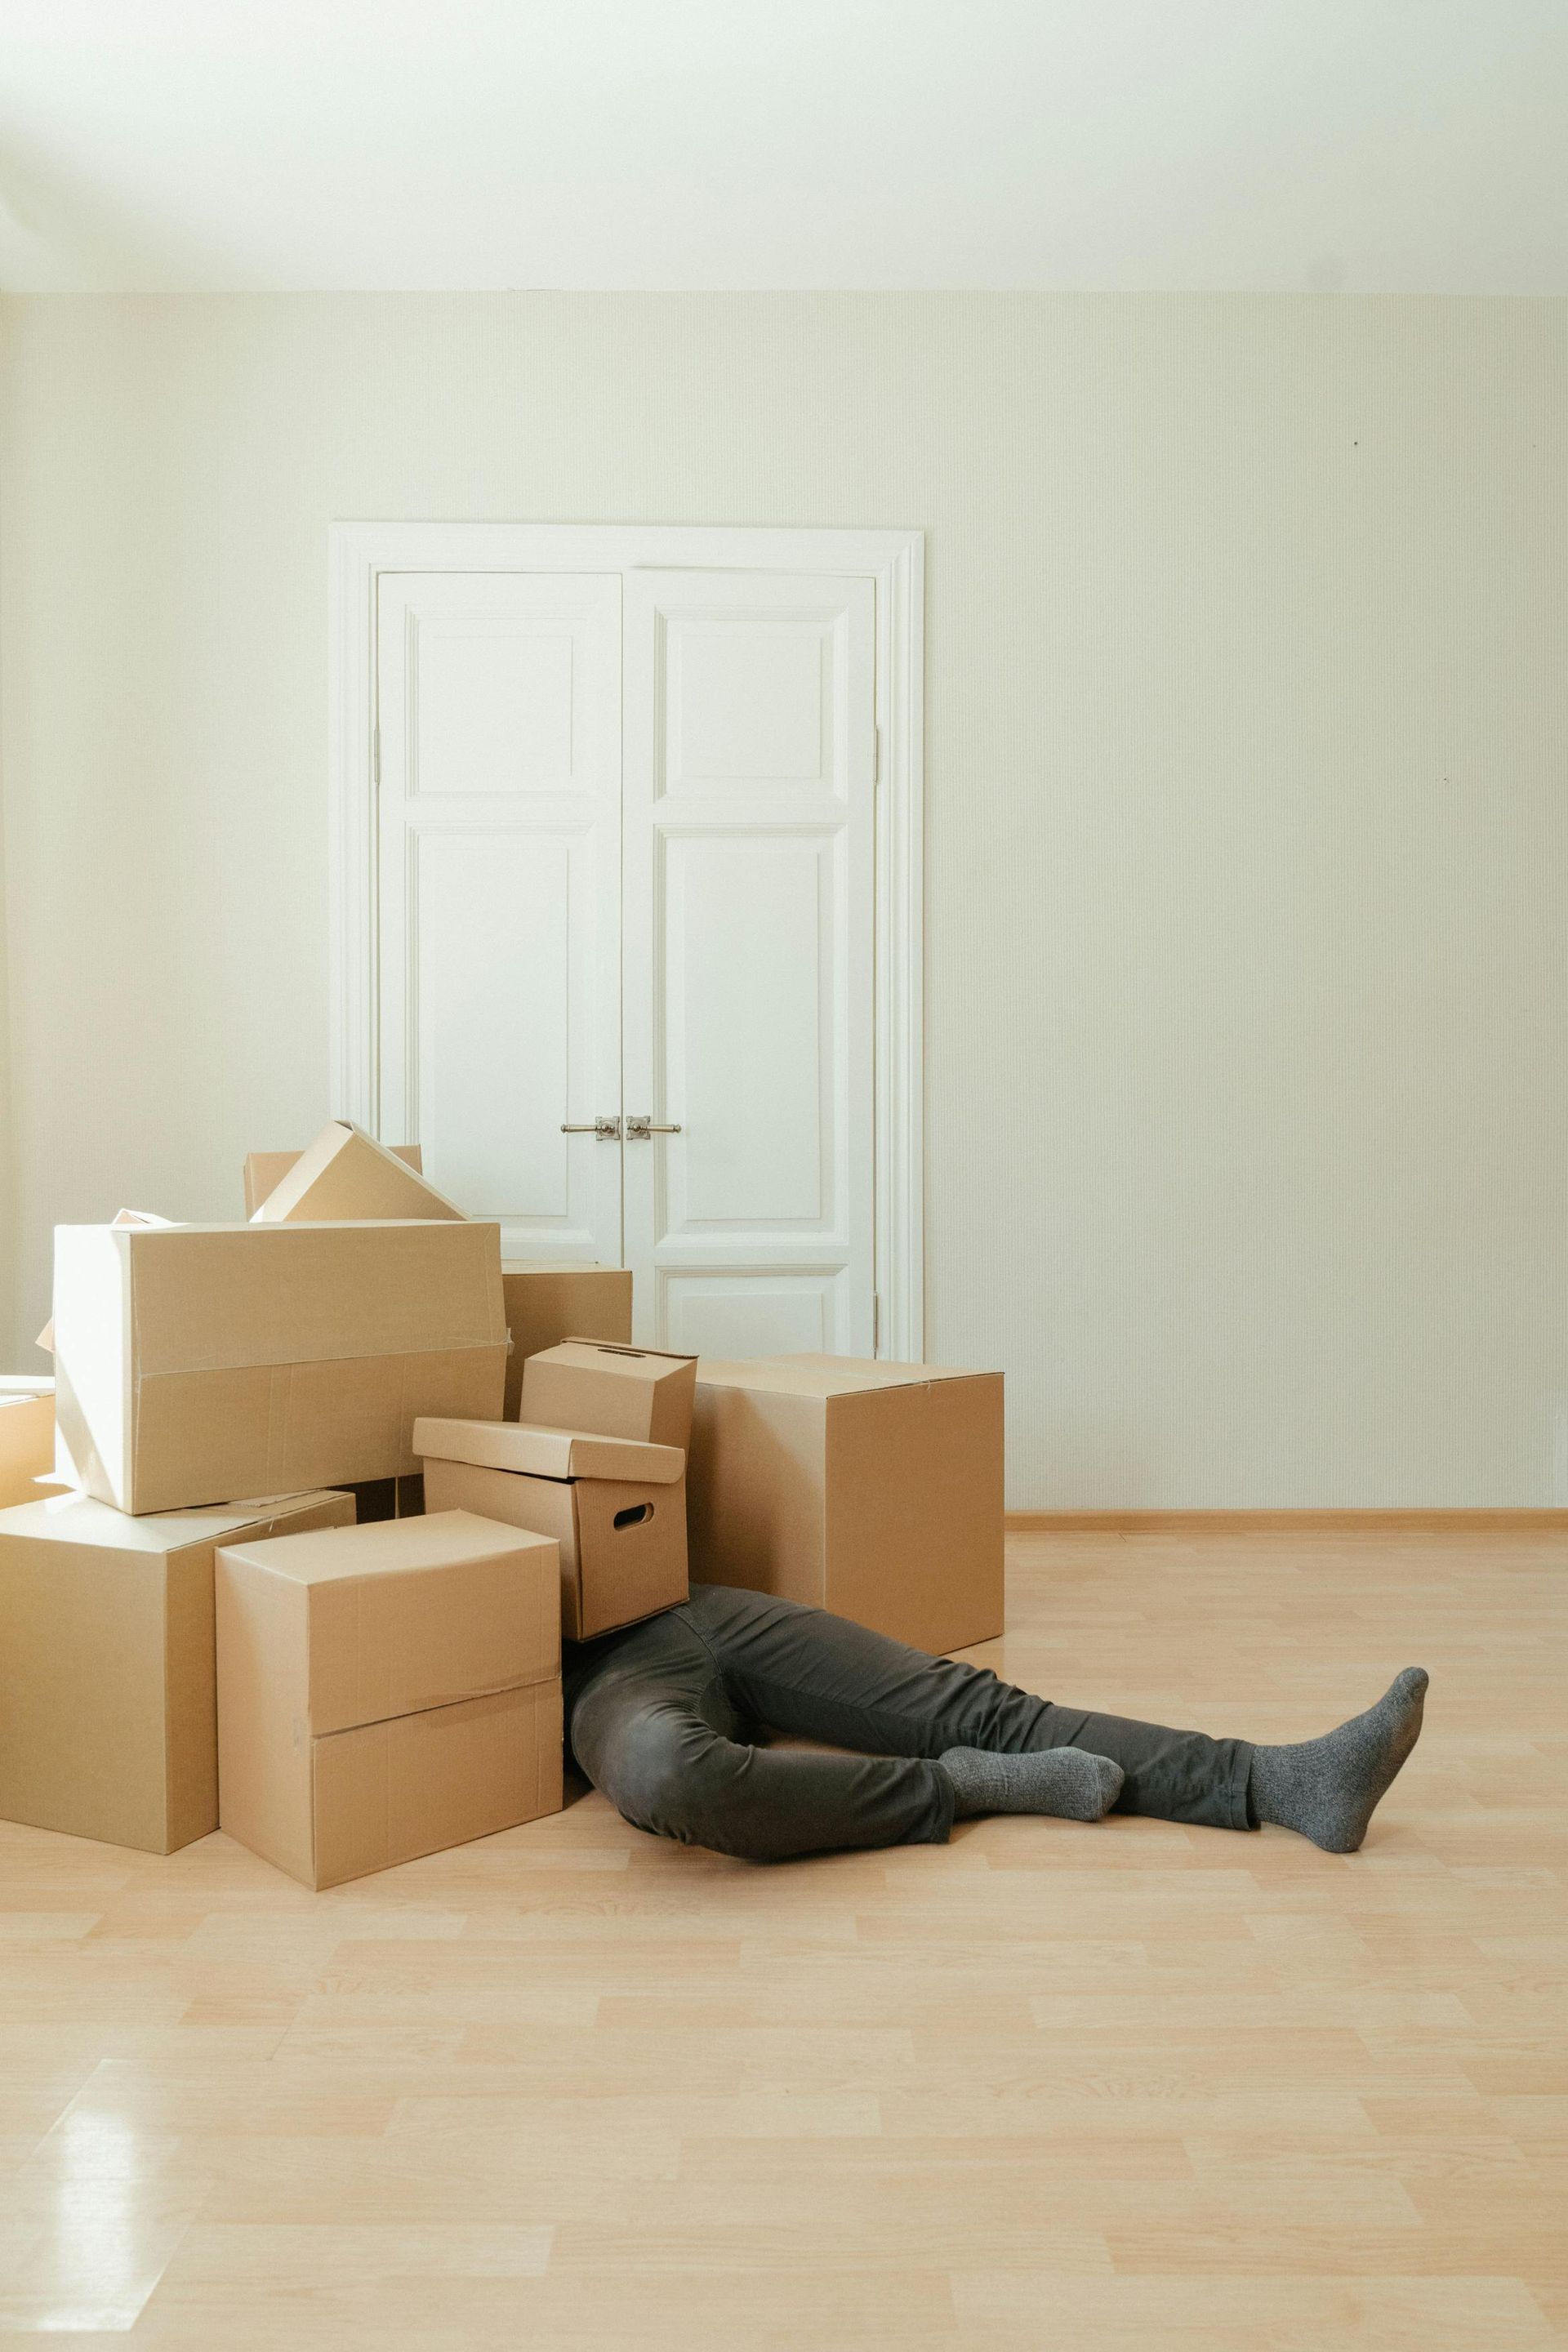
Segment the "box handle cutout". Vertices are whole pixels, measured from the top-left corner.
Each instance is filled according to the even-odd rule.
[[[621,1529],[650,1520],[654,1513],[653,1504],[646,1502],[637,1506],[626,1507],[614,1515],[613,1525],[616,1529]]]

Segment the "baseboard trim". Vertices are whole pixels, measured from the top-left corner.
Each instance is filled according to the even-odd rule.
[[[1005,1516],[1008,1533],[1100,1532],[1225,1534],[1260,1531],[1386,1532],[1405,1530],[1460,1533],[1553,1531],[1568,1534],[1568,1508],[1500,1507],[1249,1509],[1078,1511],[1010,1511]]]

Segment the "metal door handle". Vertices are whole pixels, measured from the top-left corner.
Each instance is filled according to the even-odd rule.
[[[621,1138],[621,1121],[619,1116],[603,1116],[589,1123],[562,1124],[560,1131],[565,1134],[584,1133],[593,1134],[600,1140],[620,1141]]]
[[[646,1140],[657,1134],[679,1134],[683,1130],[679,1123],[667,1125],[655,1123],[650,1115],[628,1117],[626,1122],[626,1139],[631,1140]]]

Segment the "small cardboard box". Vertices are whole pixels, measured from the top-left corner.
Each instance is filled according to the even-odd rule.
[[[1004,1441],[1002,1375],[802,1354],[763,1360],[700,1363],[689,1465],[691,1572],[694,1580],[749,1588],[820,1606],[935,1654],[999,1636],[1004,1625]]]
[[[697,1361],[695,1357],[574,1337],[525,1360],[521,1384],[521,1419],[525,1423],[631,1439],[685,1449],[689,1443]]]
[[[632,1336],[632,1276],[629,1269],[596,1265],[503,1260],[502,1276],[507,1321],[513,1349],[508,1362],[504,1418],[519,1420],[524,1359],[552,1348],[573,1334],[591,1339],[629,1343]]]
[[[163,1854],[217,1828],[217,1751],[215,1701],[214,1551],[227,1538],[350,1525],[354,1506],[346,1496],[321,1494],[232,1504],[227,1509],[131,1518],[89,1497],[72,1493],[0,1513],[0,1817]]]
[[[354,1222],[371,1220],[461,1219],[465,1213],[398,1156],[348,1121],[330,1122],[254,1211],[253,1223],[276,1223],[289,1222]]]
[[[563,1783],[558,1568],[553,1543],[459,1511],[219,1549],[216,1569],[220,1819],[226,1832],[310,1887],[325,1887],[560,1810]]]
[[[499,1412],[504,1390],[506,1343],[497,1224],[460,1222],[57,1228],[55,1270],[57,1419],[62,1475],[119,1508],[143,1513],[415,1473],[411,1426],[421,1412],[482,1417]]]
[[[54,1381],[51,1376],[0,1376],[0,1510],[41,1499],[38,1481],[49,1479],[55,1459]]]
[[[562,1624],[566,1639],[585,1640],[674,1606],[688,1597],[683,1453],[679,1448],[536,1425],[428,1419],[416,1424],[415,1444],[424,1456],[426,1506],[430,1510],[466,1509],[551,1537],[559,1546]]]
[[[300,1151],[252,1152],[246,1157],[243,1171],[245,1215],[249,1220],[300,1159]],[[422,1149],[417,1143],[384,1147],[417,1174],[423,1171]]]

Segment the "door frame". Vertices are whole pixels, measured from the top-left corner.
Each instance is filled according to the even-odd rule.
[[[626,572],[640,568],[795,571],[872,578],[876,585],[876,716],[877,729],[874,1058],[877,1355],[918,1362],[924,1354],[923,1134],[923,534],[921,530],[710,526],[411,521],[340,522],[330,527],[329,768],[331,1112],[377,1131],[377,738],[374,706],[377,582],[382,572]]]

